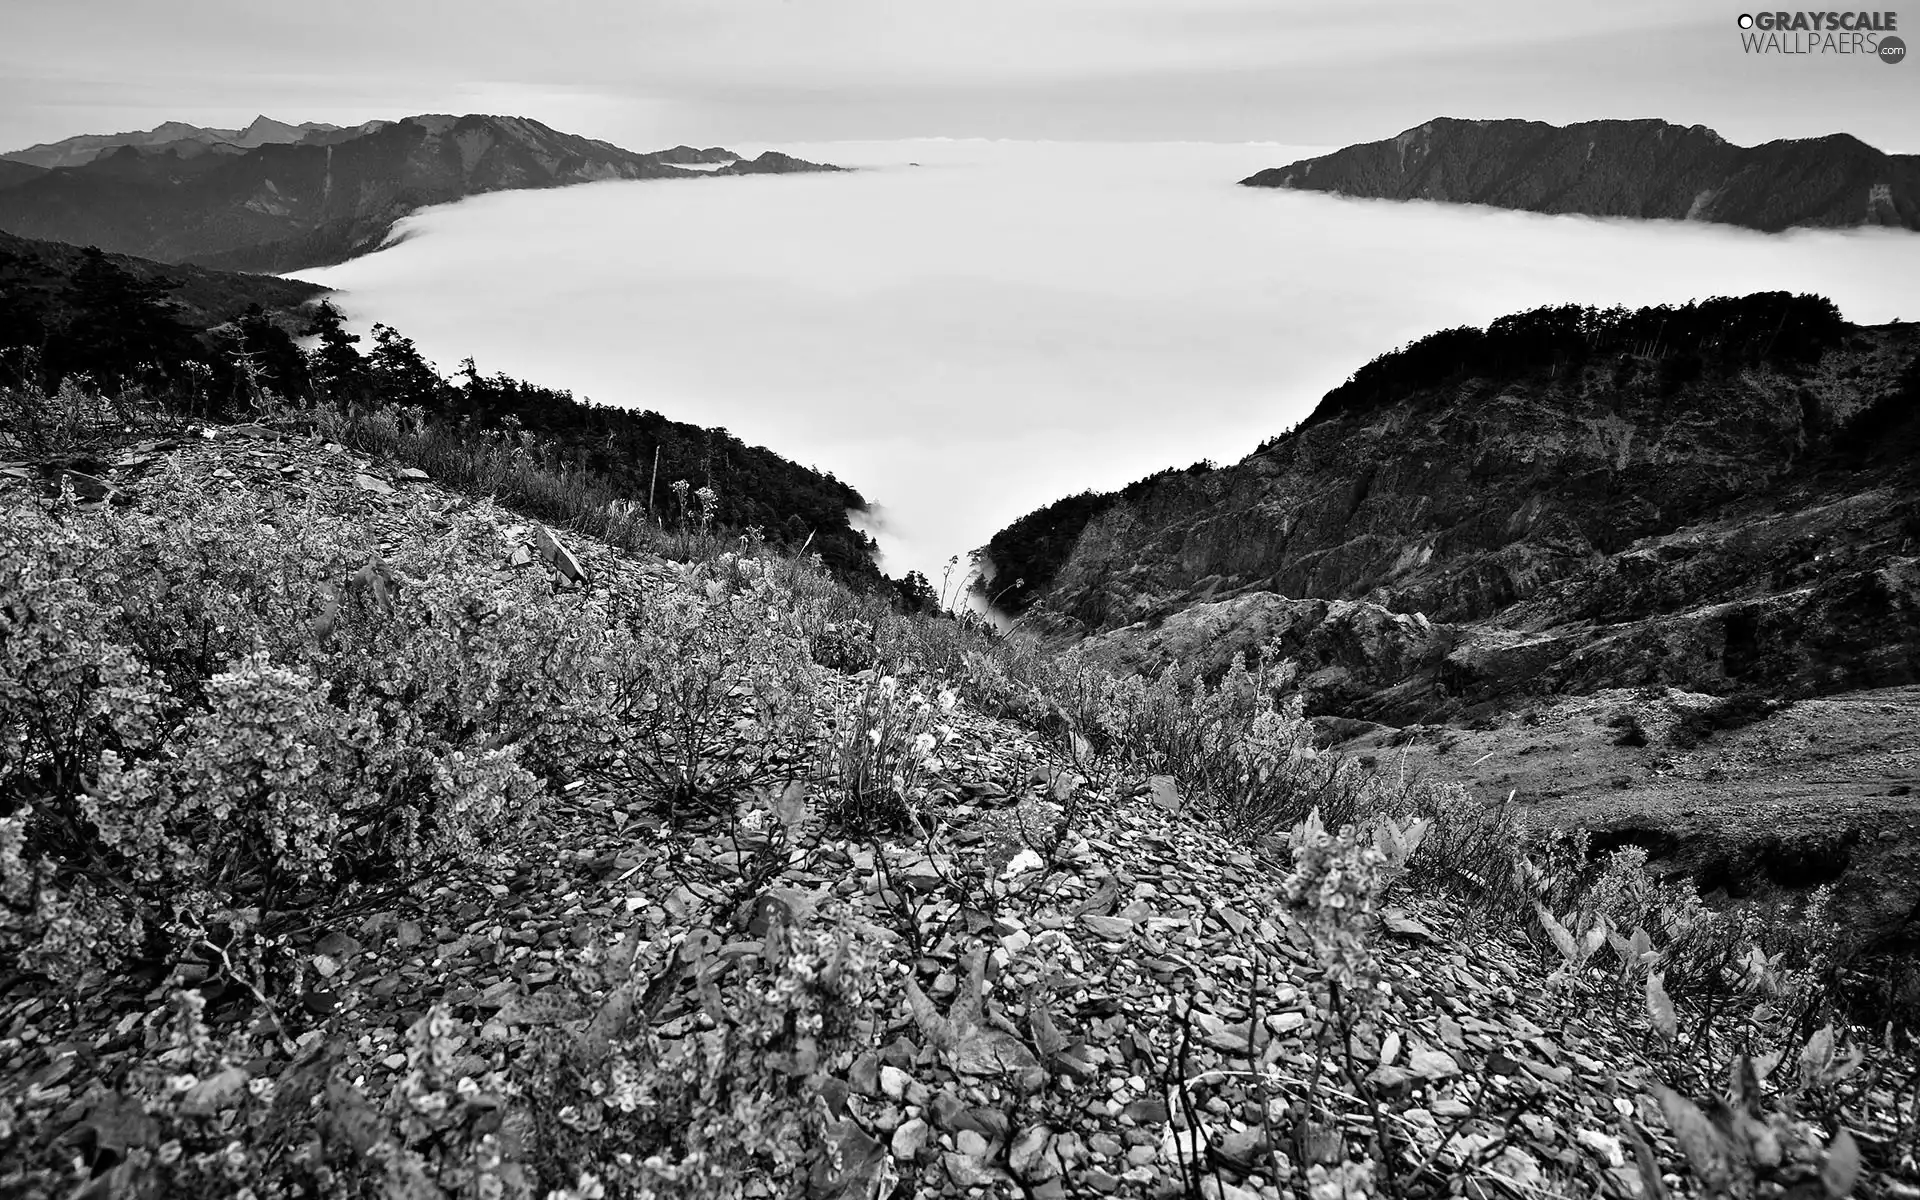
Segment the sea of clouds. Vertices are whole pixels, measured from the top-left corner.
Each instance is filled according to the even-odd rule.
[[[335,288],[352,325],[393,324],[445,369],[471,354],[482,368],[728,430],[853,483],[876,505],[870,516],[892,574],[919,568],[938,584],[948,556],[966,554],[1016,517],[1073,491],[1114,488],[1166,466],[1237,459],[1304,416],[1323,393],[1368,359],[1429,332],[1551,302],[1637,305],[1770,289],[1823,292],[1857,323],[1920,319],[1920,236],[1901,231],[1805,231],[1773,236],[1698,224],[1541,216],[1470,207],[1367,201],[1235,186],[1237,179],[1322,149],[1256,144],[1098,144],[928,140],[779,146],[787,152],[862,169],[844,174],[603,183],[478,197],[409,217],[397,244],[344,265],[300,274]]]

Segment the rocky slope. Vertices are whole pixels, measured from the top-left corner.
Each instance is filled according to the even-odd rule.
[[[1321,191],[1359,197],[1483,204],[1536,212],[1711,221],[1775,232],[1793,226],[1889,226],[1920,230],[1920,155],[1888,155],[1846,134],[1771,142],[1755,147],[1735,147],[1704,126],[1683,127],[1656,120],[1596,121],[1561,127],[1525,120],[1484,121],[1438,118],[1389,138],[1259,172],[1240,182],[1249,186]]]
[[[1238,653],[1270,652],[1296,660],[1306,701],[1334,742],[1368,732],[1404,744],[1408,728],[1508,728],[1515,714],[1616,689],[1675,690],[1747,709],[1737,720],[1771,724],[1781,701],[1920,684],[1920,325],[1821,331],[1791,356],[1715,358],[1655,358],[1645,343],[1571,362],[1554,351],[1543,366],[1515,350],[1479,351],[1450,332],[1369,365],[1297,429],[1231,466],[1166,472],[1113,495],[1070,498],[1000,534],[987,552],[1003,575],[1028,578],[1026,624],[1110,664],[1152,675],[1170,664],[1219,671]],[[1722,821],[1708,851],[1663,797],[1614,788],[1619,766],[1584,760],[1561,775],[1553,790],[1584,789],[1635,828],[1665,829],[1697,859],[1726,856],[1744,836]],[[1858,822],[1801,790],[1825,836]],[[1514,752],[1525,729],[1462,753]],[[1867,790],[1901,787],[1911,759]],[[1774,328],[1753,297],[1749,317]],[[1520,784],[1479,780],[1500,795]]]
[[[771,153],[704,172],[675,165],[669,155],[637,153],[517,117],[425,115],[343,131],[317,130],[293,144],[269,143],[248,149],[176,139],[153,147],[124,144],[81,165],[42,172],[0,188],[0,228],[22,236],[80,244],[170,262],[189,262],[226,269],[280,272],[337,262],[380,246],[400,217],[422,207],[485,192],[614,179],[668,178],[830,169]]]
[[[742,1142],[783,1120],[794,1097],[834,1118],[821,1186],[755,1190],[834,1197],[1012,1195],[1269,1200],[1308,1195],[1470,1195],[1684,1197],[1728,1194],[1686,1173],[1687,1125],[1661,1085],[1720,1075],[1725,1056],[1676,982],[1686,1035],[1668,1046],[1630,976],[1609,957],[1552,979],[1538,948],[1414,877],[1397,886],[1379,924],[1347,922],[1382,977],[1355,1023],[1327,987],[1328,935],[1285,890],[1292,864],[1283,846],[1242,846],[1181,802],[1070,776],[1080,795],[1066,821],[1044,742],[960,704],[952,712],[926,837],[851,838],[824,819],[822,789],[798,789],[795,815],[709,826],[668,824],[648,795],[575,778],[528,809],[526,825],[477,862],[429,863],[410,884],[266,914],[290,930],[277,1010],[200,948],[67,997],[27,973],[0,976],[0,1189],[12,1194],[131,1193],[169,1161],[217,1152],[233,1185],[192,1194],[226,1195],[287,1163],[273,1118],[295,1122],[311,1160],[374,1172],[407,1163],[417,1196],[443,1196],[479,1174],[502,1196],[560,1195],[574,1179],[620,1179],[662,1125],[664,1102],[616,1100],[604,1079],[638,1078],[669,1096],[679,1064],[705,1064],[722,1086],[672,1111]],[[158,503],[172,476],[277,513],[356,513],[369,544],[406,548],[456,518],[485,520],[475,544],[504,578],[551,578],[557,604],[622,593],[721,604],[726,590],[703,568],[634,557],[587,538],[569,539],[578,578],[535,551],[545,531],[407,471],[304,436],[248,425],[131,447],[112,470],[127,512]],[[1914,1131],[1900,1123],[1912,1065],[1863,1038],[1868,1068],[1822,1094],[1822,1118],[1849,1126],[1860,1160],[1844,1173],[1782,1122],[1791,1180],[1818,1188],[1817,1168],[1868,1197],[1912,1195]],[[855,1024],[839,1015],[792,1069],[752,1042],[774,1085],[714,1051],[737,1021],[842,970],[871,985]],[[191,1085],[154,1009],[159,997],[191,987],[231,1064],[198,1062]],[[870,958],[835,957],[797,984],[778,969],[811,934],[869,938]],[[812,670],[793,682],[828,716],[860,701],[872,678]],[[22,483],[0,471],[0,504],[26,504]],[[577,1044],[560,1075],[540,1053]],[[1791,1088],[1799,1057],[1787,1057],[1774,1091]],[[1028,829],[1062,830],[1041,856]]]
[[[1039,603],[1035,621],[1063,635],[1093,635],[1099,653],[1149,669],[1175,659],[1219,667],[1236,650],[1276,639],[1312,673],[1324,711],[1401,721],[1471,715],[1519,695],[1660,683],[1714,692],[1759,688],[1801,695],[1920,679],[1920,489],[1915,486],[1920,326],[1855,327],[1818,312],[1824,301],[1773,294],[1679,309],[1608,315],[1570,308],[1521,314],[1480,330],[1447,331],[1375,361],[1329,395],[1306,422],[1234,465],[1163,473],[1110,496],[1070,498],[997,535],[987,552],[1003,574],[1030,580],[1011,599]],[[1658,328],[1668,343],[1656,352],[1647,335]]]

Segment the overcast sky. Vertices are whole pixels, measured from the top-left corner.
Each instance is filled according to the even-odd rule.
[[[167,119],[236,127],[260,111],[283,120],[352,123],[425,111],[515,113],[631,146],[937,136],[1120,140],[1179,139],[1333,144],[1384,137],[1437,115],[1571,120],[1647,116],[1710,125],[1740,144],[1845,130],[1890,151],[1920,153],[1920,61],[1889,65],[1861,56],[1748,57],[1739,46],[1740,0],[1416,0],[1371,4],[1280,0],[459,0],[336,0],[324,5],[235,0],[7,0],[0,54],[0,145],[10,149],[81,133],[144,129]],[[1920,8],[1901,33],[1920,42]]]

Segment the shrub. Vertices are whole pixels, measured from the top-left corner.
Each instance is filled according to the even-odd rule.
[[[806,686],[814,671],[789,600],[765,571],[753,568],[745,590],[735,592],[722,580],[708,579],[704,592],[685,590],[623,596],[614,604],[608,644],[590,686],[605,717],[597,733],[604,751],[588,774],[608,786],[640,788],[673,819],[721,813],[752,788],[801,776],[807,768],[803,750],[814,720]]]
[[[882,675],[871,679],[859,692],[835,709],[822,750],[821,772],[830,786],[825,814],[841,828],[858,836],[912,828],[927,800],[932,782],[945,769],[937,751],[954,733],[940,718],[955,707],[955,694],[944,690],[936,700],[917,690],[906,691],[894,676]]]
[[[529,813],[548,782],[570,774],[596,746],[587,734],[603,724],[576,683],[604,641],[605,616],[586,598],[559,598],[538,574],[498,572],[498,539],[483,513],[406,513],[410,524],[439,531],[378,556],[379,531],[363,519],[273,510],[248,493],[201,487],[165,472],[148,481],[142,509],[108,515],[57,502],[17,505],[0,533],[0,814],[27,882],[12,881],[0,934],[31,961],[73,984],[172,927],[188,938],[210,912],[381,877],[423,862],[480,854]]]

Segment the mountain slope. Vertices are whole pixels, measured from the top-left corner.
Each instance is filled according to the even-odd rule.
[[[562,576],[539,551],[549,531],[339,443],[255,425],[133,447],[107,469],[122,501],[114,510],[59,512],[0,470],[0,553],[2,616],[31,610],[30,636],[84,603],[147,617],[92,636],[173,685],[201,737],[140,746],[136,782],[66,805],[140,818],[151,785],[200,766],[203,791],[239,799],[146,854],[194,864],[240,857],[276,804],[379,816],[413,798],[403,786],[435,769],[430,852],[391,867],[367,820],[300,849],[340,869],[282,900],[268,871],[213,870],[222,915],[267,896],[246,936],[283,939],[290,968],[234,978],[209,940],[168,929],[138,947],[107,922],[121,893],[4,926],[21,967],[1,981],[0,1192],[13,1197],[147,1191],[200,1196],[375,1193],[401,1163],[419,1196],[452,1195],[478,1176],[492,1195],[1214,1197],[1348,1196],[1500,1196],[1725,1197],[1717,1159],[1692,1184],[1682,1155],[1716,1127],[1661,1086],[1671,1080],[1765,1132],[1766,1160],[1802,1195],[1849,1194],[1822,1146],[1853,1147],[1860,1175],[1912,1167],[1906,1022],[1822,1031],[1806,1054],[1804,946],[1828,929],[1810,919],[1714,924],[1626,866],[1576,890],[1562,871],[1530,891],[1509,829],[1448,809],[1445,821],[1379,822],[1380,839],[1249,837],[1196,796],[1043,769],[1059,745],[947,695],[935,724],[943,761],[909,779],[924,827],[885,838],[849,828],[839,814],[859,784],[813,764],[866,742],[895,676],[827,670],[814,660],[835,627],[804,616],[831,582],[775,563],[671,563],[565,532],[576,573]],[[272,746],[326,740],[348,702],[395,715],[375,728],[412,753],[344,755],[340,772],[271,792],[257,783],[263,710]],[[715,784],[710,820],[689,820],[633,767],[662,757],[646,731],[691,727],[704,775],[772,762],[774,787]],[[16,878],[116,879],[94,843],[16,818],[1,826]],[[1532,915],[1594,897],[1592,906],[1662,953],[1652,988],[1625,934],[1563,967]],[[1759,1120],[1716,1103],[1732,1040],[1780,1064]],[[1771,955],[1761,988],[1722,988],[1711,950]],[[42,813],[64,799],[16,753],[0,783]],[[85,677],[67,687],[115,716],[152,693]],[[209,887],[179,868],[125,889],[138,900]],[[176,992],[180,1017],[132,1037],[157,987]],[[129,775],[100,732],[74,756]],[[0,715],[39,716],[19,685],[0,692]],[[1817,1086],[1818,1125],[1777,1112]],[[228,670],[206,645],[263,648]],[[87,1003],[58,1002],[74,978],[88,981]]]
[[[1330,192],[1347,196],[1481,204],[1538,212],[1722,222],[1770,232],[1797,226],[1843,227],[1873,225],[1920,229],[1920,156],[1886,154],[1848,135],[1771,142],[1752,148],[1734,146],[1703,126],[1684,127],[1656,120],[1594,121],[1559,127],[1532,121],[1439,118],[1389,138],[1262,171],[1240,182],[1244,185]]]
[[[199,330],[238,318],[255,304],[270,312],[292,312],[330,289],[301,280],[218,271],[182,264],[167,265],[118,253],[104,256],[117,267],[143,282],[165,280],[177,285],[169,291],[179,320]],[[0,232],[0,286],[16,304],[35,296],[53,296],[63,291],[88,257],[83,249],[65,243],[31,240]],[[44,314],[54,324],[60,320],[54,303]]]
[[[46,173],[47,169],[29,164],[5,160],[0,160],[0,189],[11,187],[38,177]]]
[[[604,179],[689,178],[710,174],[830,169],[772,153],[710,171],[685,170],[659,157],[554,130],[536,121],[515,117],[427,115],[373,126],[343,137],[328,130],[298,144],[266,144],[237,154],[184,151],[176,144],[146,149],[125,145],[79,167],[55,170],[0,191],[0,228],[23,236],[84,244],[169,262],[190,262],[227,269],[281,272],[340,261],[380,246],[398,219],[419,208],[489,191],[555,186]]]
[[[1595,830],[1596,846],[1639,845],[1658,871],[1738,895],[1835,883],[1853,924],[1891,942],[1920,937],[1920,822],[1912,731],[1920,724],[1920,325],[1848,326],[1820,299],[1775,293],[1637,313],[1550,308],[1431,336],[1364,366],[1300,425],[1234,465],[1165,471],[1119,492],[1069,497],[1002,530],[985,549],[988,592],[1025,611],[1022,624],[1100,664],[1152,678],[1169,669],[1219,675],[1236,658],[1292,661],[1291,685],[1327,743],[1409,768],[1469,779],[1480,797],[1516,796],[1543,820]]]
[[[1920,327],[1848,327],[1820,299],[1773,294],[1631,313],[1555,308],[1503,319],[1488,330],[1448,330],[1366,365],[1296,429],[1232,466],[1166,472],[1116,494],[1068,498],[1005,529],[985,548],[1000,581],[1025,578],[1004,600],[1062,635],[1097,634],[1105,652],[1146,669],[1195,654],[1214,667],[1277,636],[1309,671],[1332,671],[1317,684],[1321,711],[1396,721],[1445,719],[1536,693],[1661,683],[1719,693],[1754,687],[1799,695],[1920,681],[1920,457]]]
[[[607,502],[641,503],[664,520],[731,534],[757,530],[756,538],[772,545],[808,546],[841,577],[880,581],[873,542],[848,520],[868,503],[854,486],[715,428],[698,426],[635,407],[609,407],[500,374],[484,376],[469,358],[455,380],[448,380],[399,332],[379,325],[364,355],[330,304],[305,311],[307,302],[329,290],[309,282],[160,263],[0,234],[0,382],[30,382],[52,395],[65,379],[84,377],[108,394],[138,391],[202,415],[252,416],[256,388],[298,403],[353,406],[387,437],[407,428],[411,439],[465,470],[493,470],[508,459],[508,442],[526,469],[521,492],[491,475],[486,490],[530,505],[553,520],[571,520],[592,509],[604,523]],[[673,486],[679,479],[719,493],[700,502]],[[315,351],[304,354],[291,339],[301,333],[317,337]],[[0,420],[0,447],[21,431]]]

